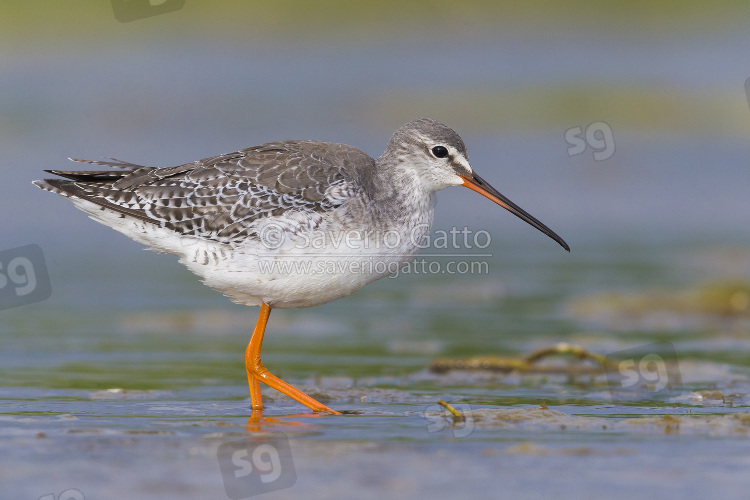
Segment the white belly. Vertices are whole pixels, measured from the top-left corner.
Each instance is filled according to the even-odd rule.
[[[323,304],[351,294],[366,284],[398,271],[400,265],[411,260],[420,249],[421,238],[428,234],[432,218],[432,210],[426,211],[403,227],[365,233],[363,228],[331,234],[325,223],[318,227],[325,237],[318,239],[319,233],[303,232],[285,240],[284,244],[276,248],[250,238],[244,243],[234,246],[210,240],[181,235],[171,230],[104,210],[90,202],[73,198],[76,205],[91,215],[93,219],[111,227],[159,252],[171,253],[180,257],[180,261],[207,284],[240,304],[258,306],[264,302],[275,308],[304,308]]]
[[[247,305],[259,305],[264,302],[275,308],[303,308],[323,304],[351,294],[366,284],[398,271],[402,264],[412,259],[420,247],[409,244],[386,247],[353,247],[346,245],[322,248],[281,248],[271,251],[253,245],[234,249],[220,248],[216,245],[200,241],[192,251],[186,253],[181,260],[189,269],[203,278],[206,284],[222,292],[236,302]]]

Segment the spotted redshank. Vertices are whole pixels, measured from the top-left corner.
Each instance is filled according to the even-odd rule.
[[[174,254],[207,284],[240,304],[260,307],[260,314],[244,354],[253,411],[262,411],[261,381],[316,411],[338,413],[270,373],[261,362],[260,351],[271,308],[301,308],[319,305],[349,295],[364,285],[390,274],[415,256],[430,232],[435,193],[446,187],[463,185],[487,197],[569,249],[568,245],[546,226],[505,197],[472,170],[463,140],[454,130],[434,120],[421,118],[407,123],[394,133],[383,155],[375,160],[357,148],[342,144],[305,140],[274,142],[169,168],[148,167],[120,161],[77,161],[112,167],[118,170],[78,171],[47,170],[65,179],[47,179],[33,182],[40,188],[63,195],[96,220],[157,251]]]

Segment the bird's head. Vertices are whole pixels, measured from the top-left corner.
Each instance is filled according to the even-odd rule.
[[[501,206],[555,240],[566,250],[571,251],[563,239],[538,220],[512,202],[474,172],[469,160],[465,144],[459,135],[451,128],[437,121],[425,118],[420,118],[403,125],[393,135],[382,158],[397,166],[413,169],[418,180],[426,190],[434,192],[452,186],[462,185],[486,197]]]

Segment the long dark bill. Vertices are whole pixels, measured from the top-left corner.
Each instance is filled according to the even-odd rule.
[[[472,190],[486,197],[509,211],[526,222],[542,232],[557,242],[566,250],[570,252],[568,244],[560,237],[545,225],[504,196],[488,183],[475,173],[470,176],[461,176],[464,182],[463,185]]]

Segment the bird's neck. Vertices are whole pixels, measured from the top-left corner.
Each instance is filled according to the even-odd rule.
[[[419,225],[427,226],[427,232],[431,226],[434,208],[434,192],[426,188],[415,170],[408,168],[402,168],[389,171],[381,171],[373,178],[374,184],[370,207],[373,217],[384,226],[400,227],[406,230],[410,230]]]

